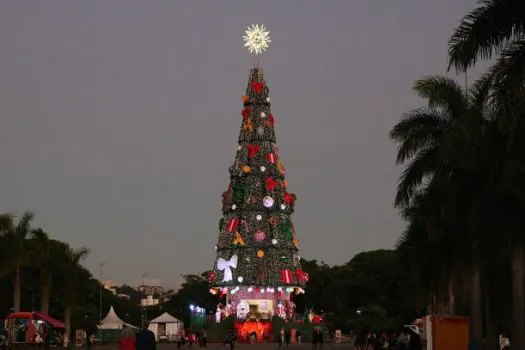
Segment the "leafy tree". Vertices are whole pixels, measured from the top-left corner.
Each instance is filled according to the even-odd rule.
[[[218,296],[209,293],[210,285],[207,279],[208,271],[198,275],[187,275],[183,276],[184,282],[181,287],[177,292],[165,305],[167,311],[171,313],[186,324],[189,324],[190,320],[190,312],[189,305],[195,305],[204,308],[207,313],[215,313],[216,308],[219,301]]]

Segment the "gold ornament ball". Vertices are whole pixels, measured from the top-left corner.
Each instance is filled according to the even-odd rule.
[[[252,170],[251,169],[248,165],[244,165],[243,168],[242,167],[244,173],[248,173]]]
[[[265,254],[264,251],[260,250],[258,250],[257,253],[257,257],[262,258],[263,258]]]

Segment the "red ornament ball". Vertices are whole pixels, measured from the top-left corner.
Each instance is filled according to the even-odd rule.
[[[213,282],[215,278],[215,275],[213,271],[210,271],[208,274],[208,280],[209,282]]]

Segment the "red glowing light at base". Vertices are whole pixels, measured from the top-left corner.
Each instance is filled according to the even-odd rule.
[[[256,340],[255,341],[259,343],[263,341],[265,337],[268,339],[272,333],[272,326],[271,322],[267,321],[248,321],[244,322],[235,322],[234,326],[237,333],[238,339],[241,342],[248,342],[251,334],[255,332],[256,336]]]

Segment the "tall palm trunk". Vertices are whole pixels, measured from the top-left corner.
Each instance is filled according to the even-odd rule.
[[[45,271],[43,277],[42,276],[41,299],[41,311],[47,314],[49,313],[49,308],[51,296],[52,286],[52,282],[51,275],[49,271]]]
[[[490,294],[490,290],[489,285],[488,278],[486,274],[484,274],[482,280],[482,293],[484,309],[483,313],[484,313],[485,340],[485,344],[483,349],[490,350],[497,349],[499,344],[498,341],[497,330],[497,326],[494,322],[492,315],[490,301],[491,303]]]
[[[470,312],[472,327],[471,338],[473,343],[474,349],[480,349],[483,344],[484,335],[483,332],[483,311],[482,295],[481,274],[479,265],[476,263],[474,263],[471,280],[470,293]]]
[[[20,270],[21,268],[19,263],[16,264],[14,283],[13,288],[15,289],[13,290],[14,296],[14,311],[16,312],[20,312],[21,304],[21,274]]]
[[[71,303],[67,303],[65,307],[64,316],[65,333],[67,336],[68,341],[71,342],[71,323],[72,307]]]
[[[512,295],[513,313],[511,339],[511,345],[513,349],[525,349],[525,288],[524,284],[525,276],[525,246],[524,242],[518,242],[514,244],[512,254],[512,278],[513,284]]]
[[[452,280],[451,279],[448,283],[448,293],[447,300],[448,298],[447,312],[449,315],[454,316],[455,314],[455,301],[454,288],[454,284]]]

